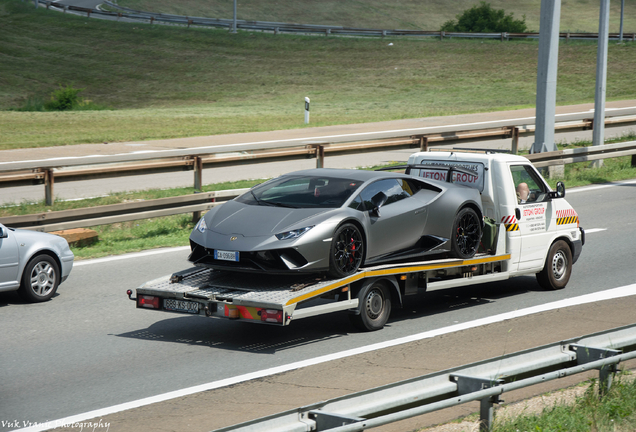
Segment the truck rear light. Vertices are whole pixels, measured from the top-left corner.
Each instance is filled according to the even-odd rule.
[[[155,296],[138,296],[138,299],[137,306],[140,307],[155,309],[160,309],[160,298]]]
[[[283,311],[281,310],[262,309],[260,312],[261,320],[261,321],[266,322],[282,323],[283,321]]]

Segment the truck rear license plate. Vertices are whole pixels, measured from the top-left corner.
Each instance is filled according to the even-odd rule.
[[[199,309],[199,305],[195,302],[178,300],[168,299],[164,299],[164,309],[170,311],[198,314]]]
[[[232,261],[237,262],[239,261],[239,252],[227,251],[218,250],[214,250],[214,258],[218,260]]]

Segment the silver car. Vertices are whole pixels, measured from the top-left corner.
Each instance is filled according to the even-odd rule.
[[[396,173],[356,170],[315,169],[290,173],[257,186],[237,198],[211,210],[200,220],[190,236],[191,250],[189,260],[199,266],[237,271],[248,271],[269,273],[324,272],[333,277],[343,277],[355,273],[360,266],[446,255],[462,258],[472,257],[479,246],[483,221],[480,194],[476,189],[450,183],[444,183]]]
[[[74,255],[65,239],[56,235],[19,229],[13,229],[0,224],[0,292],[17,290],[20,296],[29,302],[41,302],[49,300],[55,293],[60,283],[66,280],[70,273],[73,266]]]

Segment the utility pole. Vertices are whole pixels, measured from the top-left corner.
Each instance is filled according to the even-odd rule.
[[[233,22],[232,33],[237,33],[237,0],[234,0],[233,5]]]
[[[596,80],[595,102],[593,132],[593,146],[604,145],[604,129],[606,88],[607,66],[609,31],[609,18],[610,0],[601,0],[599,23],[597,57]],[[593,166],[599,167],[603,165],[602,160],[598,160],[593,163]]]
[[[623,41],[623,28],[624,14],[624,10],[625,0],[621,0],[621,11],[620,22],[619,39],[619,43],[622,43]]]
[[[554,141],[556,96],[556,89],[558,58],[560,13],[561,0],[541,0],[539,47],[537,79],[536,112],[536,118],[535,141],[530,149],[530,153],[538,153],[558,150]]]

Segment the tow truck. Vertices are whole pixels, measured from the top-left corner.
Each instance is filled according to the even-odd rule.
[[[540,286],[548,290],[565,288],[585,241],[585,232],[580,226],[578,214],[565,199],[565,185],[559,181],[553,191],[528,159],[521,156],[491,151],[480,152],[455,150],[419,152],[411,155],[405,167],[407,174],[442,181],[449,181],[478,189],[481,196],[484,219],[483,237],[478,253],[469,259],[439,257],[432,260],[396,263],[360,268],[355,274],[339,279],[329,279],[320,275],[289,276],[237,273],[206,268],[194,267],[144,283],[136,289],[136,297],[128,290],[128,297],[136,302],[136,308],[282,326],[290,325],[294,320],[346,310],[354,325],[365,332],[381,329],[389,318],[392,307],[401,307],[417,293],[504,280],[521,275],[535,275]]]

